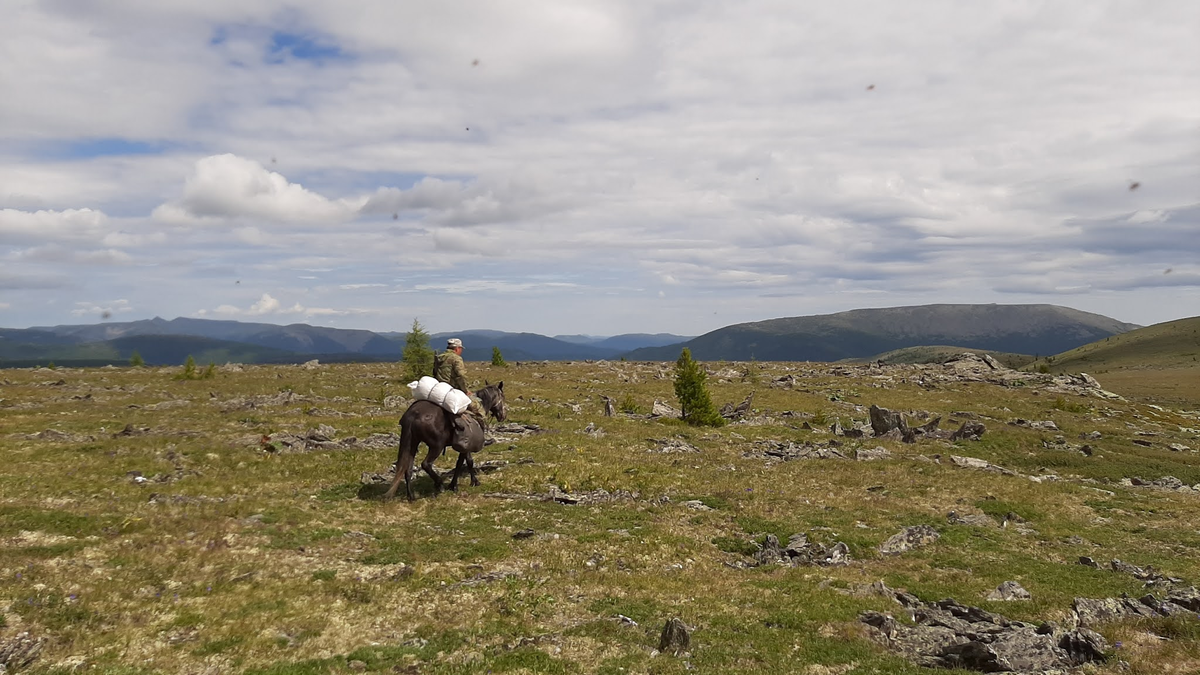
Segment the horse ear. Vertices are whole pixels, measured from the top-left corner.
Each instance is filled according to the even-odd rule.
[[[502,393],[503,389],[503,381],[500,381],[497,385],[497,389],[501,391]]]
[[[489,386],[489,383],[487,379],[485,379],[485,387]]]

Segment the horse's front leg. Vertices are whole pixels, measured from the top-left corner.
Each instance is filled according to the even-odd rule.
[[[471,484],[473,486],[478,486],[480,485],[475,468],[475,464],[473,458],[473,453],[466,453],[466,464],[469,471]]]
[[[430,476],[433,482],[435,495],[439,493],[443,490],[443,478],[434,470],[434,463],[441,455],[444,450],[444,446],[435,447],[431,445],[427,454],[421,465],[422,469]]]

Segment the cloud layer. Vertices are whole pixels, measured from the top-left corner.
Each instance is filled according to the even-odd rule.
[[[1146,324],[1200,313],[1200,57],[1191,28],[1200,23],[1200,6],[1190,2],[964,5],[947,1],[857,2],[848,5],[594,2],[451,3],[365,2],[353,13],[334,2],[119,2],[98,4],[20,3],[0,28],[0,89],[16,94],[0,100],[0,326],[67,324],[98,312],[130,318],[185,315],[405,330],[415,315],[435,331],[482,327],[552,333],[702,332],[735,322],[866,307],[941,302],[1052,302]]]

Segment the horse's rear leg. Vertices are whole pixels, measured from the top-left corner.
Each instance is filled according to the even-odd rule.
[[[440,447],[435,447],[429,444],[429,450],[420,467],[433,479],[435,495],[443,490],[443,478],[435,471],[433,463],[441,455],[444,450],[444,446]]]
[[[416,449],[413,445],[411,435],[402,429],[394,478],[383,499],[391,500],[396,495],[401,479],[405,482],[407,497],[411,502],[414,498],[411,488],[411,479],[414,471],[413,464],[415,459]]]

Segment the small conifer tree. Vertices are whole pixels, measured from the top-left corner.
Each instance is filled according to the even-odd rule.
[[[406,335],[406,342],[402,354],[402,362],[405,366],[405,375],[408,380],[417,380],[423,376],[431,375],[434,361],[434,351],[429,344],[430,336],[421,325],[418,319],[414,318],[411,330]]]
[[[507,365],[502,355],[500,350],[497,346],[493,346],[491,365],[499,367],[504,367]]]
[[[188,380],[197,379],[196,363],[194,358],[192,355],[188,355],[184,365],[182,373],[176,378]]]
[[[718,412],[705,385],[707,374],[697,361],[692,359],[690,349],[684,348],[675,366],[674,390],[681,407],[683,419],[690,424],[698,426],[722,426],[725,422]]]
[[[130,358],[130,366],[135,367],[140,367],[145,365],[145,362],[142,356],[135,350],[132,354]]]

